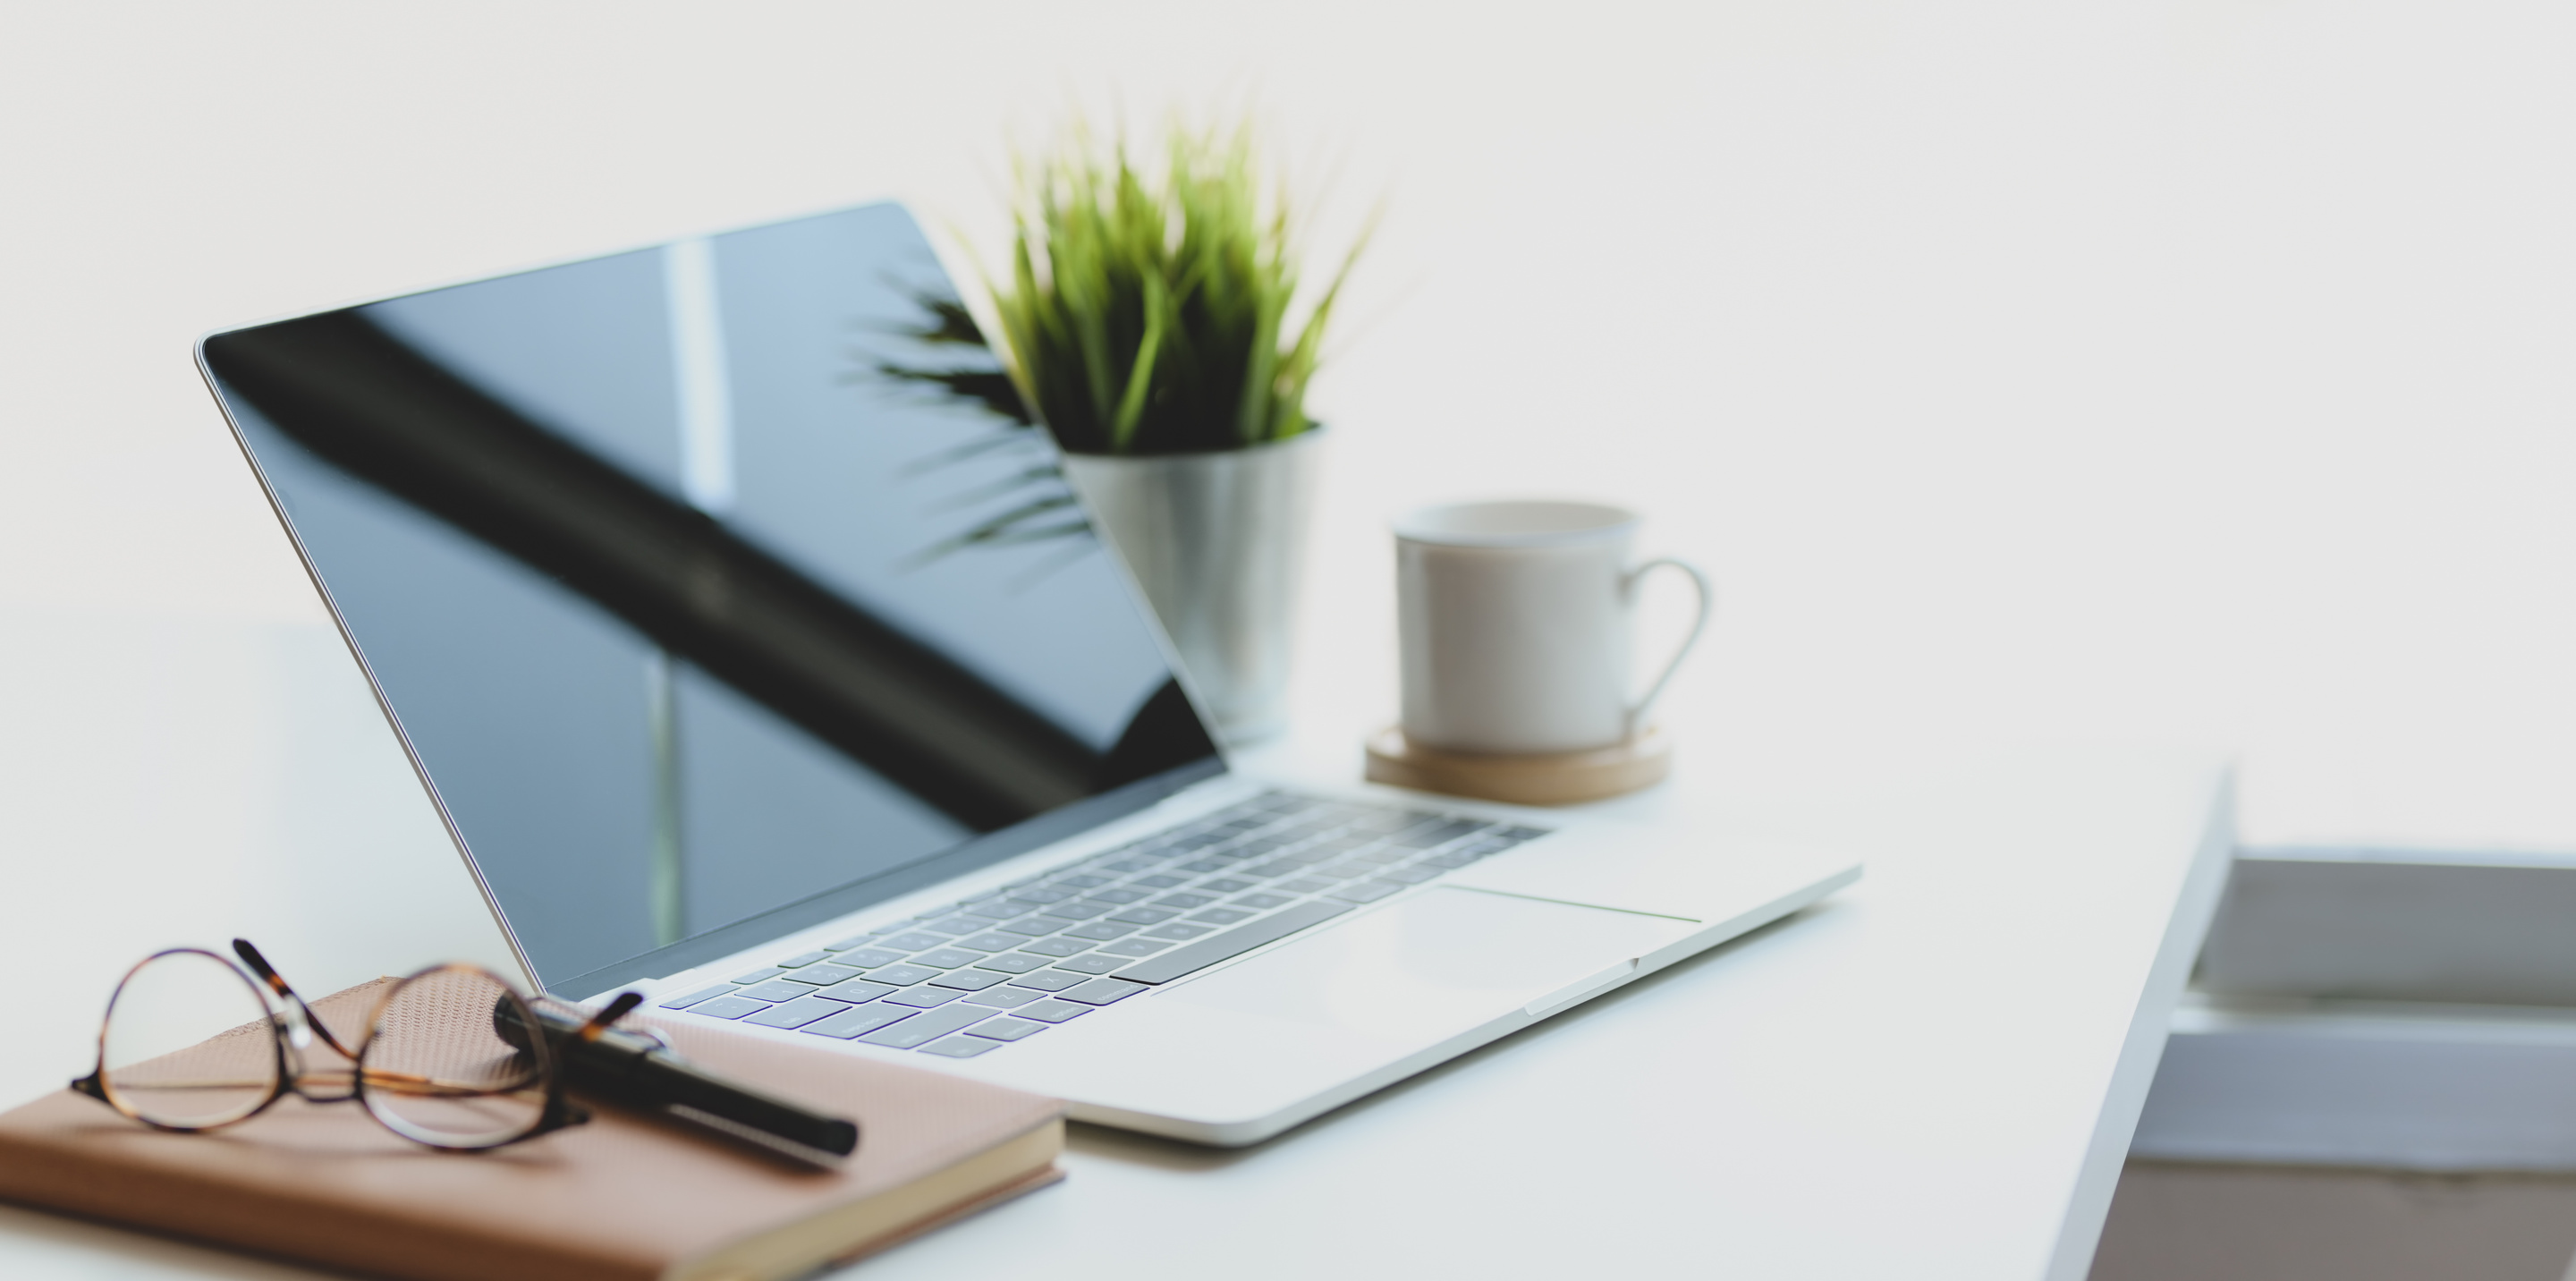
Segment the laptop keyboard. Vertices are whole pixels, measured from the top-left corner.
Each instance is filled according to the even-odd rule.
[[[1124,847],[1072,862],[1039,876],[868,931],[660,1003],[662,1009],[955,1058],[987,1053],[1388,897],[1546,833],[1548,829],[1389,806],[1324,800],[1274,791]]]

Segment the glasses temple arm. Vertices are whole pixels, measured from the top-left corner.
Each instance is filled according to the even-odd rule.
[[[304,1021],[325,1044],[344,1057],[355,1061],[357,1054],[342,1043],[326,1024],[312,1013],[310,1008],[248,940],[238,937],[232,940],[233,950],[260,980],[266,984],[282,1001],[290,1003],[302,1014]]]
[[[644,998],[641,993],[630,990],[619,994],[574,1034],[580,1042],[594,1042],[618,1020],[638,1006]]]

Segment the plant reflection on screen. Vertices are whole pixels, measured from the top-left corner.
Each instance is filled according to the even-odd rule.
[[[977,438],[918,459],[904,470],[907,476],[932,475],[994,455],[1025,457],[1025,466],[942,498],[939,509],[970,510],[1000,503],[1000,509],[974,519],[967,527],[908,557],[908,567],[917,568],[968,548],[1017,546],[1076,540],[1061,557],[1042,563],[1023,580],[1029,582],[1098,547],[1093,531],[1037,422],[962,301],[952,293],[897,286],[919,310],[915,319],[891,327],[890,332],[940,358],[911,363],[862,352],[869,369],[851,376],[853,382],[873,376],[918,389],[941,403],[978,406],[988,414],[993,425]]]

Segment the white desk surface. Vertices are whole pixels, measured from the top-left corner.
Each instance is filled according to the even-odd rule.
[[[1847,846],[1870,862],[1865,880],[1818,910],[1637,984],[1252,1150],[1222,1153],[1087,1128],[1076,1131],[1067,1182],[866,1264],[869,1276],[1202,1274],[1234,1277],[1622,1275],[2078,1279],[2218,884],[2223,849],[2208,838],[2218,776],[2192,759],[2079,750],[1849,779],[1789,806],[1738,796],[1711,770],[1606,807],[1694,831],[1755,822]],[[121,964],[153,946],[247,933],[310,991],[451,954],[494,956],[499,944],[330,636],[316,628],[73,626],[22,619],[0,646],[16,706],[60,731],[48,746],[14,735],[0,841],[67,849],[0,897],[0,967],[61,980],[17,985],[0,1065],[0,1103],[23,1101],[83,1070],[102,997]],[[304,1276],[299,1270],[0,1208],[0,1273],[17,1281]],[[1292,778],[1351,778],[1361,726],[1319,702],[1308,735],[1253,755],[1253,763]]]

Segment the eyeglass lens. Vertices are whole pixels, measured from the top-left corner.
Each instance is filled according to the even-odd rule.
[[[281,1069],[270,1004],[253,983],[226,960],[202,951],[180,950],[151,957],[129,974],[113,996],[103,1032],[101,1083],[115,1106],[148,1123],[180,1129],[207,1128],[232,1123],[258,1110],[278,1089]]]
[[[508,1026],[533,1027],[536,1021],[519,996],[495,976],[467,966],[431,969],[403,981],[386,999],[361,1055],[362,1098],[369,1110],[395,1132],[432,1146],[459,1148],[489,1147],[531,1134],[544,1122],[549,1095],[549,1067],[543,1040],[522,1048],[496,1033],[496,1015]]]

